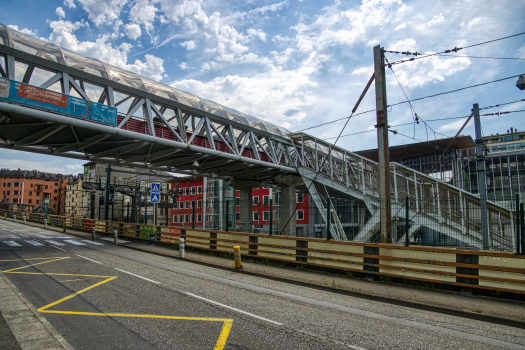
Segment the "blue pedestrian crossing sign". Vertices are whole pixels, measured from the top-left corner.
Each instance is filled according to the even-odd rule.
[[[160,187],[161,189],[160,183],[151,183],[151,193],[160,193]]]
[[[153,203],[159,203],[160,201],[160,194],[158,193],[151,193],[150,198],[150,202]]]

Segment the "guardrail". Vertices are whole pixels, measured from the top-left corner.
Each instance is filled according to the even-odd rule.
[[[461,289],[493,291],[496,295],[500,293],[525,294],[525,255],[505,252],[466,250],[420,246],[411,246],[407,247],[393,244],[365,243],[308,238],[209,230],[189,229],[173,227],[147,225],[48,215],[48,225],[62,227],[65,221],[66,227],[89,232],[94,225],[96,232],[111,235],[115,229],[120,236],[149,241],[152,237],[157,243],[178,244],[179,237],[186,238],[186,247],[207,251],[233,254],[233,246],[239,246],[244,257],[338,270],[400,280],[409,280],[435,284],[439,287],[452,286]],[[5,212],[11,219],[16,213],[18,222],[22,222],[22,216],[26,216],[27,221],[44,224],[44,214],[28,214],[0,211],[2,218]]]

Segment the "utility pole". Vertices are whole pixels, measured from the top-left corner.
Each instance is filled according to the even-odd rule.
[[[479,111],[479,105],[474,103],[473,108],[474,120],[475,124],[476,144],[476,154],[477,172],[478,188],[480,196],[481,214],[482,237],[484,250],[490,250],[488,221],[487,212],[487,200],[485,158],[483,151],[483,144]]]
[[[109,209],[110,185],[111,168],[111,164],[107,163],[106,168],[106,185],[105,190],[104,211],[104,220],[109,220]]]
[[[376,94],[376,114],[378,142],[379,187],[380,203],[380,227],[381,243],[392,243],[391,234],[392,230],[391,213],[390,182],[389,159],[388,121],[387,112],[386,84],[385,75],[385,66],[384,49],[379,45],[374,47],[375,90]]]

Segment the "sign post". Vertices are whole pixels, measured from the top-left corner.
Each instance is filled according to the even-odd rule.
[[[45,208],[45,220],[47,223],[48,214],[48,210],[49,198],[44,198]]]
[[[151,183],[150,200],[150,202],[154,204],[153,215],[154,215],[153,222],[153,230],[151,231],[150,240],[150,246],[153,246],[155,241],[155,233],[157,222],[157,205],[160,201],[160,194],[161,188],[160,183]]]

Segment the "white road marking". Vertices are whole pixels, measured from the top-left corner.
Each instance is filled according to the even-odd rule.
[[[81,240],[84,242],[95,245],[106,245],[104,244],[99,242],[95,242],[90,240]]]
[[[85,246],[85,244],[77,241],[71,240],[65,240],[63,241],[71,244]]]
[[[60,246],[64,246],[65,244],[57,242],[53,240],[44,240],[48,243],[54,245]]]
[[[200,299],[219,306],[238,312],[258,319],[271,323],[282,326],[283,324],[260,316],[238,309],[219,303],[203,297],[187,292],[184,293],[195,298]]]
[[[24,241],[35,246],[43,246],[43,244],[35,241],[29,240]]]
[[[44,244],[45,242],[35,239],[33,239],[34,241],[40,243]]]
[[[102,263],[91,259],[77,254],[74,255],[76,255],[87,260],[100,264],[102,264]]]
[[[67,251],[66,250],[53,245],[49,245],[52,247],[63,251]]]
[[[105,237],[106,238],[101,238],[99,239],[109,241],[113,242],[114,240],[113,238],[109,238]],[[119,238],[119,244],[122,243],[129,243],[130,241],[123,240]]]
[[[18,234],[27,238],[28,238],[30,237],[21,233]]]
[[[121,272],[129,274],[138,278],[140,278],[153,283],[159,284],[161,283],[156,281],[137,275],[132,273],[116,268],[115,269]]]
[[[12,247],[14,247],[21,246],[21,245],[13,241],[4,241],[4,243]]]

